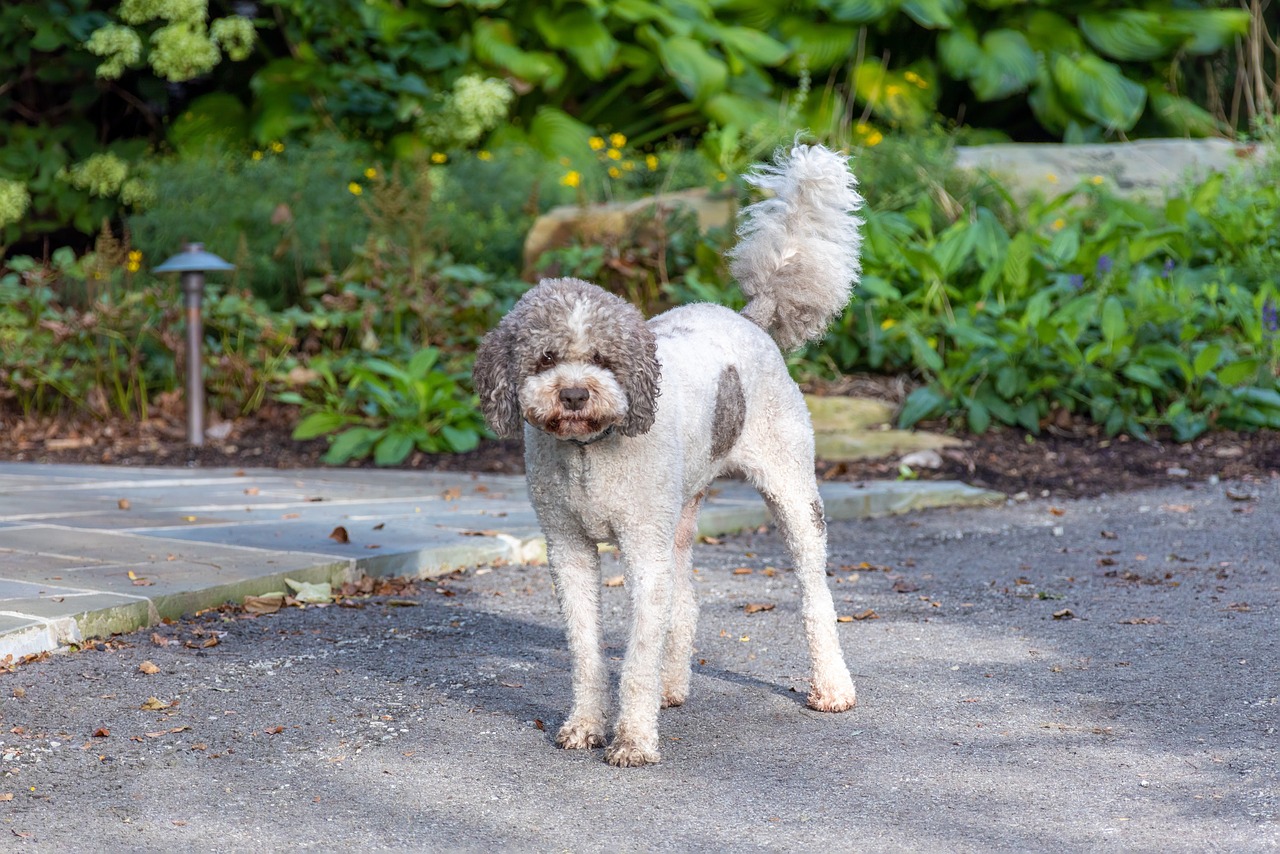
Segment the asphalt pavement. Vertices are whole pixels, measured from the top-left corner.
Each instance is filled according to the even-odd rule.
[[[1280,638],[1280,483],[1211,483],[1075,501],[1046,498],[830,523],[830,576],[844,649],[859,686],[859,707],[831,716],[804,708],[806,666],[796,586],[780,541],[768,526],[703,540],[695,551],[701,609],[690,701],[661,715],[662,763],[641,769],[613,769],[594,751],[558,751],[552,738],[569,705],[568,658],[545,566],[504,560],[417,583],[415,591],[255,617],[223,610],[158,625],[14,668],[0,679],[0,831],[35,848],[61,851],[218,850],[571,851],[1265,851],[1280,848]],[[328,530],[341,523],[361,550],[424,506],[421,490],[382,521],[336,504],[310,524],[329,545],[306,554],[334,557]],[[605,585],[606,641],[616,671],[624,641],[626,587]],[[137,525],[112,535],[153,538],[157,565],[185,539]],[[492,515],[456,537],[487,542],[505,517]],[[307,514],[283,497],[247,514]],[[255,528],[237,516],[242,535],[261,538],[288,519]],[[48,521],[8,519],[9,528],[48,531]],[[144,508],[200,518],[194,504]],[[90,507],[80,509],[93,531],[109,531]],[[85,493],[127,498],[117,482]],[[299,555],[254,543],[226,549]],[[304,476],[301,500],[326,496]],[[615,557],[605,556],[604,576],[621,574]],[[48,512],[32,495],[28,514]],[[517,481],[503,500],[518,504]],[[126,512],[144,509],[138,492]]]

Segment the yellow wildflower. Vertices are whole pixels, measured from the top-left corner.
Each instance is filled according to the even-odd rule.
[[[874,146],[882,142],[884,138],[882,133],[874,129],[866,138],[865,142],[869,146]]]
[[[251,155],[252,160],[256,161],[260,161],[263,156],[263,152],[259,150],[254,150]]]
[[[649,171],[656,171],[658,167],[659,163],[657,156],[652,154],[650,154],[645,156],[645,162],[646,166]]]
[[[1053,173],[1046,173],[1046,180],[1050,183],[1057,184],[1059,179],[1057,175]]]
[[[620,150],[616,148],[611,148],[606,152],[606,156],[610,159],[616,161],[621,159],[622,155]]]
[[[360,196],[363,192],[363,188],[358,182],[353,181],[348,184],[347,190],[353,195]]]
[[[922,89],[928,88],[928,83],[919,75],[912,71],[907,71],[904,75],[904,79],[908,82]]]
[[[126,267],[129,273],[137,273],[141,268],[141,262],[144,254],[138,250],[132,250],[128,252]]]
[[[866,122],[858,122],[855,127],[855,130],[857,134],[864,136],[870,133],[871,128]]]
[[[886,87],[886,95],[889,97],[897,97],[903,93],[903,87],[897,84],[891,84]]]
[[[373,179],[377,177],[377,170],[373,167],[368,167],[364,172],[364,176],[369,179]]]
[[[1100,185],[1104,182],[1104,178],[1100,175],[1095,175],[1090,179],[1090,183],[1096,186]]]
[[[575,188],[579,186],[581,182],[581,176],[579,172],[575,170],[572,170],[568,172],[561,178],[560,183],[566,186]]]
[[[610,166],[608,169],[608,175],[612,178],[616,179],[620,178],[622,173],[618,168],[614,166]]]
[[[718,172],[716,176],[716,180],[720,182],[726,181],[729,178],[725,172]]]
[[[442,164],[448,161],[448,156],[443,152],[433,152],[430,157],[431,162],[437,164]]]
[[[1053,221],[1051,226],[1054,231],[1059,231],[1064,228],[1066,223],[1064,218],[1059,217]]]
[[[270,150],[274,153],[280,153],[284,151],[285,145],[281,142],[277,141],[273,142],[269,145]]]
[[[633,171],[635,167],[634,161],[627,160],[622,162],[622,167],[624,171]]]
[[[492,153],[487,150],[482,150],[477,153],[477,158],[483,161],[491,161],[493,157]]]
[[[621,148],[626,144],[627,138],[622,133],[614,133],[609,136],[609,144],[616,148]]]
[[[896,321],[891,318],[885,318],[880,325],[881,330],[888,330],[896,325]]]
[[[602,150],[607,146],[605,141],[602,137],[594,136],[589,139],[589,146],[594,151],[598,151]]]

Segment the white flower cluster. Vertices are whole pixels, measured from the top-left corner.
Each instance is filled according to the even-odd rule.
[[[19,221],[25,214],[30,204],[31,198],[26,186],[22,182],[8,179],[0,179],[0,228]]]
[[[505,118],[515,94],[508,84],[495,78],[483,78],[477,75],[467,75],[457,79],[452,91],[445,99],[442,109],[427,119],[423,129],[437,147],[465,147],[473,144]]]
[[[135,65],[140,61],[142,52],[142,42],[140,36],[131,27],[115,24],[109,24],[95,31],[84,47],[92,53],[106,58],[97,68],[97,76],[108,79],[118,79],[128,67]]]
[[[192,79],[210,71],[221,59],[218,47],[210,37],[203,22],[177,21],[160,28],[151,37],[152,47],[149,58],[150,64],[158,76],[173,82],[182,82]]]
[[[119,193],[128,176],[129,165],[113,153],[93,154],[81,162],[59,171],[58,177],[80,189],[87,190],[92,196],[112,196]]]
[[[151,48],[148,60],[156,75],[173,82],[183,82],[207,73],[217,65],[222,56],[220,48],[234,61],[247,59],[257,36],[250,18],[234,15],[212,21],[211,29],[207,24],[207,0],[122,0],[117,13],[122,21],[131,26],[108,24],[95,31],[84,46],[91,52],[106,59],[97,70],[98,76],[108,79],[118,79],[129,66],[135,65],[142,59],[142,36],[133,28],[155,20],[165,22],[150,36]]]
[[[239,61],[249,58],[256,38],[256,31],[251,20],[242,16],[230,16],[213,21],[211,27],[211,35],[214,41],[227,55],[232,61]]]

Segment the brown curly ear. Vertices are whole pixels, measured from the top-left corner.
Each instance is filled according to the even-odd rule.
[[[482,412],[489,426],[499,437],[506,438],[514,437],[520,430],[521,424],[516,371],[516,362],[513,351],[514,337],[511,324],[504,320],[483,339],[477,351],[473,369],[473,386],[480,399]]]
[[[660,391],[660,365],[656,357],[656,338],[637,310],[638,322],[634,328],[627,330],[630,340],[627,347],[623,348],[615,363],[616,374],[628,398],[629,404],[627,415],[619,427],[621,433],[626,436],[637,436],[647,432],[652,426],[656,417],[657,401]]]

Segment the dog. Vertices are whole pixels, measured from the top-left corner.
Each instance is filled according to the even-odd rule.
[[[572,665],[572,707],[555,740],[564,749],[604,748],[610,683],[602,647],[599,542],[619,546],[631,608],[629,639],[620,675],[618,716],[604,758],[615,767],[658,763],[658,710],[687,700],[697,613],[690,560],[701,503],[714,477],[739,473],[760,491],[786,541],[803,593],[803,622],[811,663],[810,708],[836,713],[856,705],[855,689],[840,648],[833,602],[826,581],[826,525],[814,471],[813,432],[802,394],[788,373],[782,354],[820,336],[846,305],[860,274],[860,194],[846,158],[820,145],[796,144],[743,177],[773,195],[746,208],[729,267],[749,301],[741,313],[710,303],[676,307],[646,322],[638,308],[592,284],[571,278],[547,279],[530,289],[482,342],[475,357],[474,382],[487,423],[498,436],[513,437],[523,428],[528,490],[547,543],[547,558],[566,630]]]

